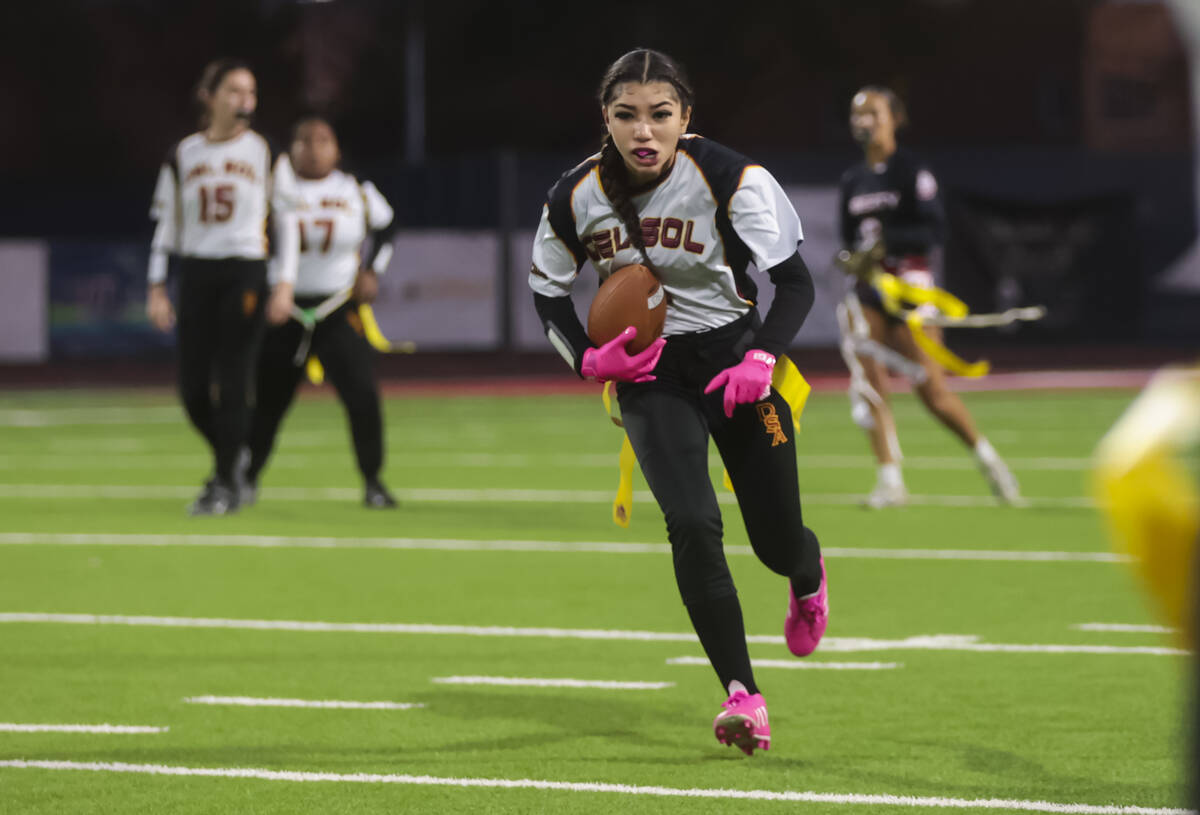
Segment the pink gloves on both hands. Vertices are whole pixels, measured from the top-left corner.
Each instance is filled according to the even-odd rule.
[[[725,415],[731,419],[736,404],[757,402],[769,396],[776,357],[764,351],[753,349],[746,352],[741,362],[718,373],[706,386],[704,393],[708,394],[724,386],[723,401]]]
[[[608,381],[647,382],[652,381],[656,378],[651,374],[661,355],[666,342],[662,337],[657,338],[645,349],[632,355],[627,352],[626,347],[637,335],[637,329],[630,325],[614,339],[598,347],[585,350],[581,365],[581,372],[585,377],[602,382]]]
[[[652,373],[663,351],[666,339],[658,338],[645,349],[632,355],[627,352],[626,347],[637,335],[637,329],[630,325],[615,338],[596,348],[588,348],[583,355],[580,372],[586,377],[602,382],[607,381],[648,382],[656,379]],[[746,352],[742,362],[721,371],[709,382],[704,391],[706,395],[724,386],[723,403],[725,415],[731,419],[737,404],[757,402],[769,396],[776,357],[764,351],[753,349]]]

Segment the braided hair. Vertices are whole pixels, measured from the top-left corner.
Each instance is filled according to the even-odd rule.
[[[694,93],[682,67],[668,56],[660,52],[648,49],[636,49],[623,55],[610,66],[603,77],[597,96],[602,106],[612,103],[621,84],[629,82],[639,83],[664,82],[672,85],[684,112],[693,106]],[[598,167],[600,181],[618,216],[624,225],[630,241],[641,253],[648,267],[649,263],[638,211],[633,202],[629,176],[624,161],[611,136],[606,132],[603,138]]]

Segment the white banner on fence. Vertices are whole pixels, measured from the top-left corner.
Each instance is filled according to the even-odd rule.
[[[393,241],[394,253],[387,273],[380,278],[380,292],[373,309],[383,333],[394,342],[414,341],[420,350],[491,350],[499,346],[497,291],[500,243],[495,231],[424,230],[402,233]]]
[[[46,360],[49,354],[48,335],[48,276],[49,250],[45,241],[0,241],[0,362],[37,362]]]

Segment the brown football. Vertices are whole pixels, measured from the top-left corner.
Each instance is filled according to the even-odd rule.
[[[662,334],[666,312],[665,292],[656,276],[645,265],[633,264],[618,269],[603,282],[591,304],[588,316],[587,332],[590,339],[599,346],[617,337],[628,325],[637,328],[637,336],[626,348],[631,354],[647,348],[651,342]]]

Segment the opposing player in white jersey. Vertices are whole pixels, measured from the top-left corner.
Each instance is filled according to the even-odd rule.
[[[242,498],[252,502],[256,496],[258,478],[270,455],[280,423],[293,400],[304,373],[307,357],[316,354],[347,411],[357,462],[364,481],[364,505],[374,508],[393,508],[396,503],[378,476],[383,462],[383,430],[378,389],[373,368],[375,352],[366,339],[357,305],[374,300],[378,287],[377,274],[385,272],[391,256],[390,238],[393,210],[374,185],[337,169],[340,157],[336,135],[327,120],[314,116],[301,119],[294,127],[288,153],[296,175],[296,194],[301,247],[292,320],[267,331],[259,360],[255,404],[249,439],[251,456]],[[363,260],[359,252],[368,236],[371,240],[371,256]]]
[[[195,515],[221,515],[237,510],[235,465],[249,428],[248,393],[261,336],[267,290],[268,220],[273,224],[273,248],[280,274],[265,306],[267,320],[277,323],[286,320],[292,306],[298,244],[290,166],[275,164],[268,142],[249,125],[257,103],[256,77],[245,63],[224,58],[207,65],[196,91],[202,110],[202,129],[172,146],[159,175],[151,216],[158,221],[151,249],[147,311],[152,324],[166,332],[176,323],[176,314],[166,290],[168,255],[179,256],[177,341],[181,398],[191,421],[213,450],[214,472],[190,510]]]
[[[840,183],[840,232],[845,248],[861,255],[874,251],[883,254],[882,267],[913,286],[926,289],[934,284],[932,253],[941,248],[945,238],[945,219],[935,176],[914,156],[897,145],[896,131],[906,123],[907,115],[899,98],[888,88],[867,85],[851,98],[850,131],[864,152],[864,161],[847,170]],[[997,497],[1009,504],[1019,501],[1018,483],[991,444],[978,430],[967,407],[948,385],[944,371],[918,345],[908,324],[886,312],[880,294],[861,279],[846,302],[847,315],[861,314],[868,338],[915,363],[924,374],[914,388],[928,411],[974,452],[977,462]],[[860,353],[857,359],[866,382],[851,385],[855,419],[866,431],[878,463],[877,485],[866,500],[866,506],[876,509],[906,504],[908,495],[903,480],[894,419],[888,400],[888,376],[883,362],[872,354]],[[926,332],[940,340],[940,329],[931,325]]]
[[[720,145],[685,132],[693,111],[693,93],[680,67],[659,51],[636,50],[619,58],[607,71],[598,94],[606,130],[602,150],[563,176],[551,190],[536,235],[529,283],[549,340],[581,377],[616,383],[623,422],[644,475],[665,516],[679,590],[694,627],[728,698],[713,724],[718,740],[749,753],[771,745],[766,705],[756,686],[747,649],[741,606],[723,553],[722,518],[707,464],[709,436],[713,438],[730,477],[754,552],[771,570],[789,579],[789,605],[784,627],[788,647],[800,657],[813,652],[825,630],[828,608],[824,568],[816,535],[803,524],[790,408],[771,384],[776,357],[786,349],[813,305],[813,280],[797,249],[802,237],[800,221],[781,188],[766,169]],[[589,259],[602,278],[626,264],[645,263],[656,273],[668,295],[665,336],[635,356],[625,351],[636,332],[631,328],[604,346],[594,347],[575,314],[569,293],[581,267]],[[756,285],[747,270],[751,262],[775,284],[775,300],[761,321],[755,306]]]

